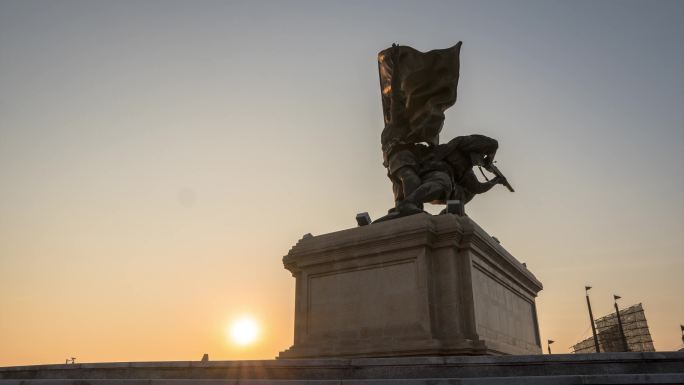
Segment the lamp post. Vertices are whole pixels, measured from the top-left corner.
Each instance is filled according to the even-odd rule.
[[[624,331],[622,322],[617,302],[617,300],[621,298],[621,297],[617,295],[613,295],[614,299],[614,306],[616,311],[616,315],[618,323],[619,330],[622,342],[623,342],[624,350],[626,352],[630,352],[629,348]]]
[[[588,308],[590,318],[590,322],[592,331],[593,338],[595,346],[596,353],[600,353],[600,349],[598,339],[594,322],[594,319],[591,306],[589,297],[588,292],[592,287],[590,286],[585,286],[585,290],[586,300]]]
[[[556,341],[552,340],[548,339],[550,340],[547,340],[547,346],[548,354],[552,354],[551,351],[550,345]]]
[[[682,341],[684,344],[684,325],[680,325],[680,327],[682,334]]]

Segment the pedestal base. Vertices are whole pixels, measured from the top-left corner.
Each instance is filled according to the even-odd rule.
[[[528,270],[469,218],[449,214],[436,216],[420,214],[319,236],[307,236],[299,241],[283,259],[285,267],[296,277],[295,320],[294,346],[280,354],[279,358],[346,357],[360,356],[369,357],[459,355],[537,354],[541,352],[534,298],[541,289],[541,284]]]

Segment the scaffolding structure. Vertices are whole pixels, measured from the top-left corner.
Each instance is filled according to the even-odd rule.
[[[622,352],[626,351],[639,352],[651,352],[655,351],[643,308],[641,303],[619,310],[620,318],[622,322],[628,350],[626,350],[619,329],[617,316],[615,312],[595,320],[597,335],[601,352]],[[573,353],[596,353],[593,337],[590,337],[572,346]]]

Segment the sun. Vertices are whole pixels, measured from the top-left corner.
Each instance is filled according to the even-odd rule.
[[[241,345],[248,345],[254,342],[258,336],[259,330],[257,323],[253,319],[249,317],[242,317],[233,322],[230,328],[230,337],[236,344]]]

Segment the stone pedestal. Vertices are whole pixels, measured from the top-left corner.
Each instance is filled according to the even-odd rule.
[[[529,271],[471,219],[450,214],[435,216],[420,214],[318,236],[307,235],[297,243],[283,259],[284,265],[296,279],[294,346],[280,353],[279,358],[347,357],[360,356],[368,357],[460,355],[541,354],[541,347],[534,299],[543,286]]]

